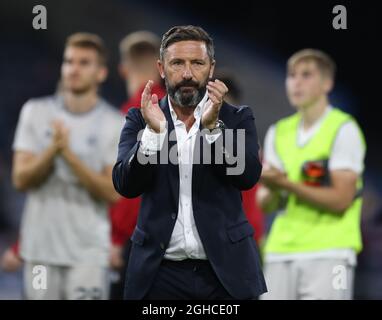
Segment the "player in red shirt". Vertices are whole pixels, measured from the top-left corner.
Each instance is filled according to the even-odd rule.
[[[121,110],[125,115],[130,108],[140,106],[142,92],[148,80],[154,80],[152,92],[156,94],[160,100],[166,93],[157,68],[157,61],[159,54],[160,41],[159,37],[152,33],[147,31],[137,31],[126,36],[120,43],[120,54],[121,60],[119,68],[120,75],[125,81],[129,100],[121,106]],[[127,262],[129,250],[129,239],[135,227],[140,206],[140,197],[129,199],[123,197],[110,208],[110,214],[112,226],[112,247],[110,263],[112,267],[119,273],[119,277],[111,284],[110,299],[122,299],[123,295],[125,266]]]

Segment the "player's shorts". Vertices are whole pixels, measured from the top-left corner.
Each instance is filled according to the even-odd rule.
[[[30,300],[97,300],[101,299],[104,300],[108,298],[109,293],[108,268],[89,265],[67,266],[59,266],[40,263],[25,262],[24,267],[24,298]]]
[[[266,300],[347,300],[352,299],[353,292],[354,270],[354,266],[350,265],[346,259],[328,259],[306,259],[265,263],[264,267],[264,271],[268,292],[262,295],[259,299]]]

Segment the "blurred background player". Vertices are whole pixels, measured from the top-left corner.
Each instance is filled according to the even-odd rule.
[[[129,100],[122,105],[121,110],[125,115],[131,107],[139,106],[141,102],[141,96],[147,81],[154,80],[153,91],[161,99],[166,93],[163,82],[160,77],[157,67],[157,61],[159,57],[160,38],[152,32],[146,31],[137,31],[127,35],[120,43],[120,59],[119,72],[126,85],[126,89]],[[113,278],[111,285],[110,296],[111,299],[122,299],[123,297],[125,268],[129,253],[129,239],[135,227],[140,204],[140,197],[129,199],[122,197],[110,208],[110,214],[112,225],[112,238],[111,263],[112,268],[117,272]]]
[[[296,113],[279,121],[268,130],[265,139],[264,158],[265,162],[261,180],[263,184],[258,193],[258,200],[264,211],[276,211],[286,202],[286,208],[281,211],[275,219],[265,246],[265,270],[268,292],[261,298],[268,299],[351,299],[356,255],[362,248],[360,227],[362,179],[365,151],[366,147],[362,132],[357,123],[351,116],[330,105],[328,96],[334,84],[335,63],[328,55],[318,50],[306,49],[296,53],[288,60],[287,67],[286,87],[289,103],[297,109]]]
[[[26,299],[106,299],[108,294],[107,268],[109,261],[110,237],[110,227],[108,219],[108,203],[116,201],[119,197],[113,187],[111,177],[112,166],[115,161],[119,134],[123,119],[117,111],[98,95],[99,86],[107,78],[106,51],[103,42],[96,34],[78,33],[68,37],[65,47],[61,72],[61,94],[30,100],[23,106],[18,123],[13,147],[14,158],[12,175],[14,186],[19,190],[28,192],[24,210],[21,231],[20,255],[24,261],[24,289]],[[36,288],[34,278],[35,265],[44,265],[46,272],[46,289]]]
[[[23,264],[22,257],[21,259],[20,252],[20,241],[19,236],[16,241],[12,243],[9,247],[5,249],[0,258],[0,267],[3,271],[8,272],[16,272],[20,269],[22,268]],[[62,84],[60,80],[57,84],[55,94],[57,95],[62,93]]]

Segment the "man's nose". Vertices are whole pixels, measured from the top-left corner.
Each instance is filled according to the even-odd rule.
[[[182,75],[184,79],[192,79],[193,76],[189,65],[186,65],[183,72],[183,75]]]
[[[295,77],[290,83],[291,86],[296,89],[300,87],[301,85],[301,78],[297,77]]]
[[[67,67],[66,70],[66,74],[71,75],[77,73],[77,68],[72,65],[71,65]]]
[[[295,81],[296,85],[300,86],[303,82],[304,81],[304,77],[302,75],[298,75],[297,77],[296,75]]]

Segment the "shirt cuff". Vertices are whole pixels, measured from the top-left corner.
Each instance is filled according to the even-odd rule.
[[[206,134],[205,137],[208,143],[211,144],[213,143],[221,136],[222,132],[220,131],[219,133],[213,134]]]
[[[144,154],[147,155],[152,155],[161,150],[163,145],[166,134],[167,133],[167,129],[160,133],[157,133],[152,130],[147,126],[146,126],[142,135],[140,147],[139,151]]]

